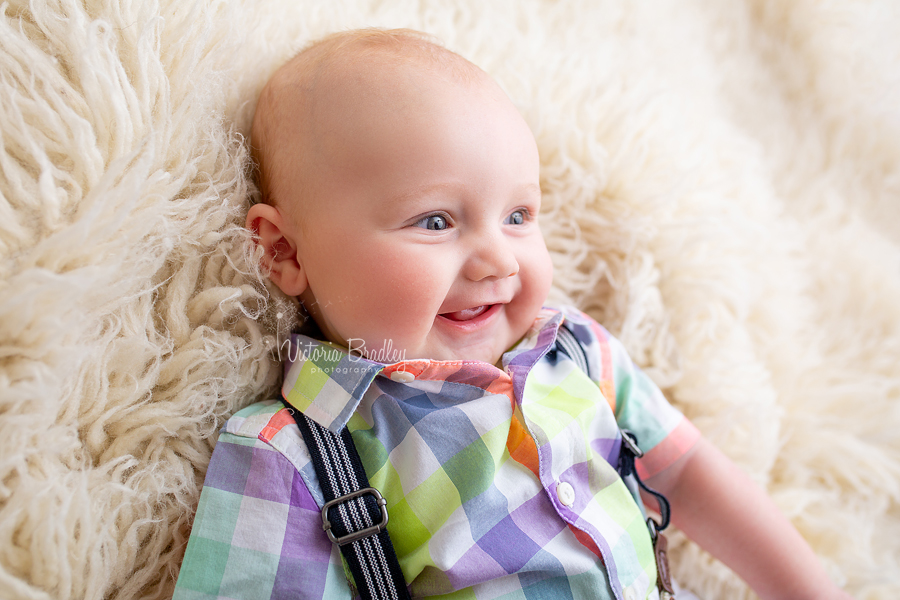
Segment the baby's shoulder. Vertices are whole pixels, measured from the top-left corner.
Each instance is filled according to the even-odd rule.
[[[245,438],[257,438],[265,430],[285,407],[278,399],[270,399],[259,401],[241,409],[229,418],[224,425],[221,432]]]
[[[544,308],[561,314],[563,318],[561,324],[577,341],[587,353],[596,353],[602,355],[615,355],[619,343],[603,325],[586,313],[571,305],[553,305]]]

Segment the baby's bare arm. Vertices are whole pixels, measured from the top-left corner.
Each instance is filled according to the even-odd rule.
[[[666,471],[649,479],[648,485],[663,492],[671,503],[673,522],[693,540],[731,568],[750,585],[763,600],[846,599],[852,598],[833,584],[810,547],[764,492],[742,471],[708,441],[701,439],[689,454]],[[652,499],[647,505],[654,506]]]

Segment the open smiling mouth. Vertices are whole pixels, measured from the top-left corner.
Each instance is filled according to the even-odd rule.
[[[471,321],[478,318],[498,305],[494,304],[490,304],[441,314],[439,316],[452,321],[461,322]]]

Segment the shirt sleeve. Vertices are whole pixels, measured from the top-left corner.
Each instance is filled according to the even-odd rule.
[[[352,598],[339,553],[323,533],[319,510],[303,479],[288,459],[264,441],[223,432],[216,444],[206,477],[174,595],[174,600],[199,600],[225,597],[235,599],[264,598],[339,599]]]
[[[643,480],[664,470],[689,451],[700,437],[699,431],[684,415],[670,404],[656,384],[631,360],[621,342],[606,333],[608,350],[610,354],[616,398],[615,416],[619,427],[634,434],[644,455],[636,463],[638,474]]]
[[[618,428],[632,432],[645,456],[635,461],[638,474],[643,480],[664,470],[688,452],[700,437],[699,431],[684,415],[670,404],[656,384],[632,361],[622,343],[592,318],[572,307],[563,307],[563,311],[574,333],[585,348],[591,371],[605,396],[615,396],[613,403]]]

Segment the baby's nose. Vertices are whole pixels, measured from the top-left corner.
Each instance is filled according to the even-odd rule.
[[[467,277],[474,281],[480,281],[486,279],[502,279],[516,275],[519,271],[519,264],[514,252],[507,242],[503,240],[492,240],[481,245],[473,254],[467,267]]]

